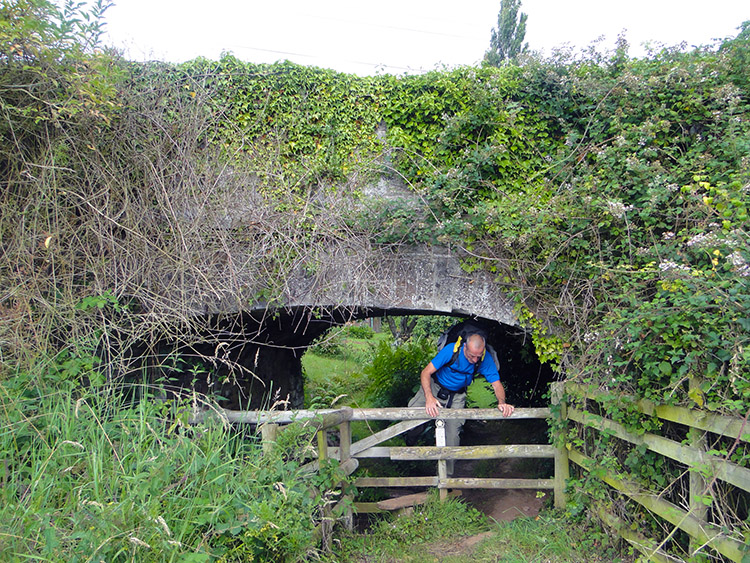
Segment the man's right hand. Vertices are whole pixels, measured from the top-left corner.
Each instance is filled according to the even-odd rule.
[[[431,388],[431,377],[437,370],[431,361],[422,371],[420,375],[420,383],[425,396],[425,409],[428,415],[435,418],[438,414],[440,406],[437,399],[433,394]]]
[[[440,406],[438,400],[433,396],[429,397],[426,397],[425,404],[425,409],[428,415],[432,417],[437,417],[438,415]]]

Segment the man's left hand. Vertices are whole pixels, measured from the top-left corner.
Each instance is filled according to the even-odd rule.
[[[498,408],[503,415],[504,416],[510,416],[514,411],[514,406],[506,403],[498,403]]]

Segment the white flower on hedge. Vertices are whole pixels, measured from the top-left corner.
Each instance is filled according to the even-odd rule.
[[[659,270],[663,272],[672,271],[686,272],[690,272],[690,268],[683,264],[678,264],[672,261],[666,260],[659,263]]]
[[[713,247],[719,246],[726,243],[726,241],[715,233],[711,232],[706,233],[699,233],[689,239],[685,244],[689,247],[694,247],[698,248]]]
[[[742,255],[737,251],[736,251],[727,256],[727,260],[732,264],[734,270],[742,277],[746,277],[750,276],[750,266]]]
[[[599,340],[600,334],[597,330],[593,332],[588,332],[584,334],[583,338],[585,343],[589,344],[591,343]]]
[[[619,201],[615,200],[608,200],[607,203],[608,210],[611,215],[616,218],[621,219],[625,216],[625,213],[633,210],[635,206],[631,205],[626,205]]]

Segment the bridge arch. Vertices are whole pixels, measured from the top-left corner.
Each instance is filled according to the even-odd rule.
[[[345,253],[323,261],[315,271],[301,268],[285,280],[284,304],[257,303],[245,309],[225,303],[205,304],[204,331],[190,343],[161,343],[162,356],[169,353],[177,357],[205,358],[213,364],[204,376],[196,377],[196,372],[175,374],[181,385],[225,397],[225,407],[239,409],[267,408],[280,401],[286,408],[303,408],[304,394],[301,358],[312,342],[333,326],[373,317],[412,315],[446,315],[481,319],[495,328],[492,344],[499,350],[507,349],[512,356],[530,338],[518,325],[511,299],[501,291],[490,273],[483,271],[466,272],[461,266],[460,254],[444,247],[401,247],[396,251],[380,251],[365,257]],[[537,378],[550,379],[551,373],[539,366]]]

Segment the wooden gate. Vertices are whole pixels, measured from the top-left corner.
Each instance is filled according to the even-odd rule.
[[[230,422],[260,425],[263,441],[273,441],[280,426],[295,421],[306,420],[318,429],[317,459],[336,458],[348,474],[356,473],[361,458],[377,458],[418,461],[433,460],[437,462],[437,473],[433,475],[409,477],[359,477],[355,476],[355,486],[396,488],[435,487],[439,489],[441,499],[447,498],[447,489],[546,489],[554,491],[555,507],[565,507],[565,481],[569,477],[567,450],[563,447],[533,444],[518,444],[459,446],[450,447],[445,445],[444,421],[448,419],[483,420],[547,419],[551,416],[551,408],[517,408],[510,417],[505,417],[496,409],[441,409],[439,417],[431,418],[423,408],[345,409],[281,411],[221,411],[221,416]],[[508,459],[523,458],[554,459],[554,475],[541,479],[462,478],[447,477],[446,460]],[[394,437],[429,422],[435,422],[435,446],[394,446],[384,444]],[[355,421],[388,421],[394,423],[352,443],[351,423]],[[339,447],[328,447],[327,433],[338,427]],[[374,509],[370,504],[355,502],[354,506],[362,513]],[[317,468],[317,460],[308,465],[312,471]]]

